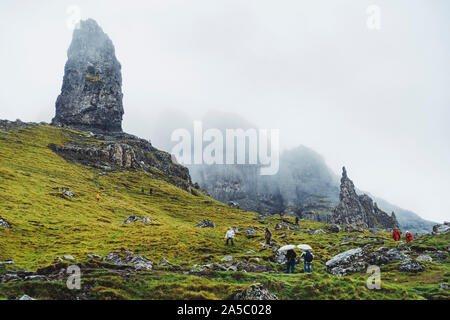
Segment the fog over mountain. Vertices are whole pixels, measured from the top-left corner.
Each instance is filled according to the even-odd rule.
[[[329,222],[330,216],[334,208],[339,202],[339,177],[328,167],[323,156],[302,144],[295,148],[283,151],[280,157],[280,165],[279,172],[272,176],[260,176],[258,170],[260,165],[198,165],[194,164],[188,165],[193,181],[198,183],[217,199],[224,202],[234,201],[243,209],[265,213],[290,215]],[[159,124],[155,123],[151,128],[151,135],[157,138],[152,143],[165,150],[171,150],[179,141],[170,141],[170,133],[179,128],[184,128],[190,131],[193,137],[192,119],[182,113],[172,110],[161,113],[157,118],[165,120]],[[435,223],[423,219],[415,213],[391,204],[379,197],[374,197],[367,192],[358,190],[359,194],[367,194],[374,198],[380,209],[389,213],[395,212],[401,227],[418,233],[429,232]],[[258,129],[258,127],[236,114],[209,110],[201,120],[204,129],[211,128],[219,129],[225,137],[225,129]],[[172,126],[166,125],[168,119],[173,119]],[[205,141],[203,148],[209,143]]]

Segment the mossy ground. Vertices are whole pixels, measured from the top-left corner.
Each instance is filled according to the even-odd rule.
[[[0,260],[13,259],[16,264],[0,266],[0,273],[10,269],[33,270],[51,264],[56,256],[71,255],[81,264],[85,262],[89,253],[104,255],[117,248],[125,248],[157,262],[163,257],[180,267],[181,271],[169,271],[159,266],[154,271],[140,272],[125,279],[116,272],[98,269],[83,275],[82,283],[90,297],[101,299],[227,299],[253,282],[260,282],[282,299],[414,299],[449,298],[448,292],[438,288],[441,283],[448,283],[450,271],[448,258],[445,263],[428,262],[424,272],[414,275],[397,272],[396,263],[382,267],[382,290],[370,290],[365,287],[368,274],[362,273],[341,277],[327,274],[324,263],[336,254],[365,243],[384,241],[383,246],[395,246],[389,234],[333,233],[310,235],[308,231],[327,228],[325,224],[302,220],[299,230],[273,230],[274,225],[280,221],[276,217],[264,219],[254,213],[233,209],[198,192],[194,195],[170,184],[157,171],[150,173],[139,171],[117,171],[99,176],[100,170],[66,161],[47,148],[50,143],[64,145],[81,133],[70,129],[36,125],[0,133],[0,216],[12,225],[11,229],[0,228]],[[264,227],[270,227],[278,244],[307,243],[313,247],[316,257],[313,274],[297,273],[293,275],[282,274],[284,267],[269,261],[274,252],[261,246]],[[25,294],[43,299],[73,299],[77,291],[67,289],[64,282],[12,282],[0,285],[0,299],[13,298]],[[196,264],[219,262],[224,255],[232,255],[236,260],[252,261],[273,266],[277,273],[211,272],[201,277],[182,273]],[[431,248],[445,250],[449,241],[448,235],[420,237],[413,244],[419,251]],[[257,237],[248,239],[241,232],[237,235],[235,248],[226,246],[223,237],[229,225],[243,230],[252,225],[258,233]],[[121,223],[130,215],[150,217],[152,223]],[[214,220],[215,229],[193,227],[202,219]],[[68,188],[78,197],[65,199],[56,188]],[[153,195],[141,193],[142,186],[146,190],[153,189]],[[102,196],[99,202],[94,199],[97,192]],[[254,254],[245,254],[252,249]],[[337,246],[347,241],[347,245]]]

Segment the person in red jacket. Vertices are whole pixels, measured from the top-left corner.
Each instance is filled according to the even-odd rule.
[[[395,241],[399,241],[401,237],[401,234],[399,230],[398,229],[394,229],[392,234],[393,238]]]
[[[412,235],[408,230],[405,235],[406,242],[408,243],[412,241],[413,240],[413,236]]]

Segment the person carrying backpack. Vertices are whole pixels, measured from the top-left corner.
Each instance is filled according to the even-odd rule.
[[[392,234],[394,241],[399,241],[401,237],[401,234],[399,230],[398,229],[394,229]]]
[[[291,249],[287,251],[286,256],[287,261],[286,265],[287,265],[286,273],[290,273],[288,272],[291,271],[291,273],[294,273],[295,266],[295,262],[297,255],[294,251],[295,250]]]
[[[307,250],[303,252],[300,257],[304,259],[304,272],[307,273],[311,273],[312,265],[312,263],[314,256],[309,250]]]
[[[272,234],[268,228],[266,228],[265,231],[265,236],[266,244],[269,245],[270,245],[270,241],[271,241]]]
[[[406,242],[408,243],[412,241],[413,241],[413,237],[411,233],[408,231],[407,231],[405,235]]]

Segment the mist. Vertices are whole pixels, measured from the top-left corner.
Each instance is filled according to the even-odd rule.
[[[132,1],[21,1],[3,0],[0,5],[0,119],[49,122],[54,115],[56,98],[60,92],[72,31],[66,24],[71,17],[67,10],[72,5],[79,7],[82,19],[94,18],[112,40],[122,67],[124,102],[124,131],[149,139],[158,147],[165,148],[164,144],[173,127],[184,126],[189,121],[202,119],[209,110],[236,113],[258,128],[280,129],[282,151],[305,145],[321,155],[329,168],[338,176],[344,164],[358,188],[418,214],[427,219],[441,221],[449,219],[450,169],[449,127],[450,111],[450,64],[448,59],[450,52],[449,1],[392,0],[378,1],[255,1]],[[379,31],[367,28],[367,7],[374,4],[380,8],[381,25]]]

